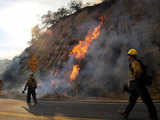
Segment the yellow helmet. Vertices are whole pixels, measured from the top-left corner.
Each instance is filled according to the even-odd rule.
[[[131,49],[128,51],[128,55],[137,55],[137,50],[135,49]]]

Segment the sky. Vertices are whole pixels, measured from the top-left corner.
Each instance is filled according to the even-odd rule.
[[[36,25],[40,23],[40,20],[41,16],[45,14],[48,10],[52,11],[56,11],[59,8],[63,6],[67,6],[68,2],[72,1],[70,0],[0,0],[0,59],[11,59],[16,56],[20,55],[27,46],[28,48],[28,41],[32,40],[31,39],[31,29]],[[81,1],[85,3],[88,2],[93,3],[97,3],[101,1],[102,0],[83,0]]]

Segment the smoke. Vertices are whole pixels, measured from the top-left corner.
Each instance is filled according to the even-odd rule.
[[[70,19],[58,24],[55,29],[52,36],[45,37],[45,41],[38,41],[42,46],[39,47],[39,44],[31,47],[35,48],[34,49],[33,53],[41,58],[45,58],[49,59],[48,63],[49,63],[55,60],[56,66],[61,65],[61,68],[53,66],[50,70],[44,70],[43,65],[35,74],[36,79],[39,85],[37,92],[38,96],[41,97],[51,94],[63,94],[66,92],[71,95],[73,90],[77,88],[78,90],[78,94],[82,96],[101,96],[114,92],[118,94],[124,84],[128,82],[129,77],[128,68],[128,59],[127,53],[129,48],[133,48],[137,49],[139,54],[138,56],[145,64],[151,68],[156,72],[158,69],[157,65],[160,64],[160,62],[156,59],[160,58],[159,48],[158,44],[153,43],[154,39],[159,39],[158,32],[154,30],[160,19],[159,11],[160,13],[159,4],[160,2],[157,0],[152,1],[148,0],[137,1],[131,0],[127,2],[123,0],[120,0],[120,2],[116,3],[112,8],[107,11],[102,9],[101,13],[95,11],[91,13],[87,16],[83,12],[78,14],[79,19],[74,21],[73,18],[67,18]],[[61,62],[59,55],[65,51],[69,53],[72,47],[68,45],[71,40],[83,40],[90,29],[94,29],[99,22],[97,18],[104,15],[104,23],[100,35],[97,39],[93,41],[86,56],[83,60],[78,61],[74,59],[74,56],[70,56],[67,62]],[[6,80],[5,88],[11,88],[15,90],[22,90],[24,84],[28,77],[30,73],[25,64],[30,55],[24,55],[28,52],[25,51],[20,57],[13,60],[12,64],[9,68],[4,75],[5,82]],[[69,76],[71,72],[73,65],[78,64],[76,63],[80,64],[80,72],[76,80],[71,83],[69,81]],[[58,48],[62,45],[68,46],[63,50],[58,51],[56,47],[52,45],[57,44]],[[80,24],[81,19],[85,19],[85,17],[89,17],[86,21]],[[48,62],[44,60],[44,59],[40,59],[40,62]],[[69,20],[74,22],[70,23],[72,24],[67,23]],[[64,29],[61,28],[65,25]],[[15,85],[11,85],[12,82]],[[47,44],[50,42],[52,44]]]
[[[43,97],[47,95],[64,94],[65,94],[65,92],[69,91],[72,86],[69,82],[69,75],[71,72],[74,61],[73,56],[71,56],[67,63],[63,66],[63,69],[59,70],[59,69],[48,72],[45,75],[41,76],[38,77],[38,83],[40,83],[40,85],[37,90],[38,97]],[[55,69],[54,67],[53,69]]]
[[[117,6],[113,6],[119,10],[113,10],[111,16],[107,16],[107,22],[105,22],[100,36],[97,40],[95,40],[91,46],[87,56],[85,59],[86,63],[85,67],[81,71],[82,83],[82,87],[86,89],[86,91],[90,91],[90,88],[95,88],[104,89],[106,92],[106,94],[110,92],[119,92],[124,84],[128,82],[129,77],[128,68],[128,58],[127,53],[129,49],[130,48],[134,48],[138,50],[139,56],[138,54],[139,59],[145,63],[146,66],[155,71],[155,67],[158,62],[154,64],[154,60],[158,58],[155,56],[152,50],[153,49],[158,46],[154,44],[153,45],[152,39],[153,40],[152,36],[154,35],[153,28],[155,24],[155,23],[159,17],[153,17],[152,19],[148,17],[148,14],[152,11],[156,12],[155,11],[153,7],[152,5],[151,7],[149,1],[144,0],[145,4],[142,6],[137,6],[137,9],[142,9],[138,7],[142,7],[143,11],[138,11],[137,15],[142,13],[141,12],[144,14],[141,16],[135,16],[135,18],[131,18],[134,16],[131,16],[129,12],[125,10],[124,1],[120,1]],[[147,56],[148,53],[150,53],[150,56]],[[150,6],[150,7],[149,8],[145,6]],[[155,14],[157,15],[158,10]]]
[[[12,60],[5,59],[4,60],[0,60],[0,69],[1,67],[0,72],[0,80],[3,80],[1,78],[3,73],[4,73],[9,65],[10,65],[11,61]]]
[[[4,82],[3,87],[5,89],[11,89],[9,90],[14,91],[14,88],[17,92],[18,91],[20,90],[22,86],[21,86],[24,82],[26,79],[27,74],[31,74],[27,71],[23,71],[20,61],[21,61],[21,58],[19,57],[15,57],[12,61],[12,62],[8,67],[8,68],[4,73],[2,76],[3,84]]]

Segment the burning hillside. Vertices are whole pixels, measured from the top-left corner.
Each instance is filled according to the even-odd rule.
[[[138,50],[140,54],[139,55],[152,71],[156,90],[160,90],[160,81],[159,83],[160,72],[158,67],[160,63],[158,59],[160,58],[159,42],[160,26],[159,22],[160,4],[159,0],[148,1],[148,0],[111,0],[94,6],[86,7],[75,13],[62,19],[55,23],[50,25],[50,27],[42,31],[39,30],[38,25],[34,30],[33,38],[31,42],[31,46],[24,51],[17,59],[16,57],[10,66],[3,76],[3,80],[5,81],[5,88],[15,90],[15,88],[21,90],[30,72],[27,62],[34,55],[38,61],[38,67],[35,71],[35,75],[38,82],[38,92],[39,96],[50,94],[58,93],[70,95],[91,96],[106,96],[112,93],[119,93],[123,84],[128,82],[128,65],[127,52],[129,48],[134,48]]]
[[[87,35],[88,36],[86,36],[84,41],[79,41],[78,45],[74,46],[71,52],[70,51],[70,56],[74,55],[73,56],[76,58],[74,59],[80,60],[84,58],[88,51],[90,44],[91,46],[92,41],[98,38],[99,37],[101,28],[103,24],[103,17],[101,17],[100,20],[100,22],[98,26],[94,28],[93,32],[89,31]],[[80,69],[79,65],[74,65],[73,68],[72,72],[70,76],[70,80],[73,81],[75,78],[76,80],[76,76],[78,75]]]

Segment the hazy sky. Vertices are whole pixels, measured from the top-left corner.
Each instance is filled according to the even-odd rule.
[[[66,6],[69,1],[72,1],[70,0],[0,0],[0,59],[4,59],[6,58],[11,59],[15,56],[20,54],[28,45],[27,46],[27,42],[31,40],[31,28],[37,24],[40,23],[40,16],[41,16],[46,13],[49,10],[53,11],[62,6]],[[95,3],[100,1],[102,0],[81,0],[84,2],[90,2]]]

